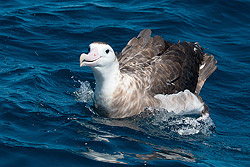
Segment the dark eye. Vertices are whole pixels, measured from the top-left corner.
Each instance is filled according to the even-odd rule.
[[[88,52],[90,52],[90,48],[88,48]]]
[[[105,52],[108,54],[110,50],[108,48]]]

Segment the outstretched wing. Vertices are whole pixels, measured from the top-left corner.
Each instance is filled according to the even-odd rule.
[[[148,62],[152,61],[151,59],[156,56],[162,54],[169,46],[169,44],[164,41],[162,37],[158,36],[151,37],[151,33],[152,33],[150,29],[146,29],[142,31],[141,31],[139,35],[136,37],[132,38],[118,56],[118,60],[120,65],[121,70],[125,71],[125,69],[129,71],[130,70],[134,71],[137,70],[142,70],[136,68],[142,66]]]
[[[195,92],[199,75],[199,68],[201,64],[203,52],[201,47],[193,43],[187,42],[178,42],[177,44],[173,44],[169,42],[164,41],[162,37],[158,36],[151,37],[151,30],[147,29],[141,31],[138,36],[131,39],[126,46],[118,56],[118,60],[120,65],[120,69],[122,73],[125,73],[135,78],[142,86],[139,86],[147,89],[145,90],[153,96],[156,94],[169,94],[176,93],[183,90],[188,89],[192,92]]]
[[[198,49],[194,49],[197,47],[193,43],[187,42],[180,42],[173,45],[167,49],[164,53],[153,60],[152,65],[153,70],[151,76],[152,81],[151,84],[154,85],[150,90],[156,94],[169,94],[176,93],[182,91],[186,89],[190,90],[191,92],[195,92],[199,74],[199,67],[201,63],[202,55],[202,50]]]

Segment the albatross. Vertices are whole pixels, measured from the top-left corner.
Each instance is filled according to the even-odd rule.
[[[111,46],[103,42],[94,42],[89,45],[89,54],[82,53],[80,57],[80,67],[86,66],[90,67],[93,72],[96,82],[94,94],[94,106],[97,113],[102,116],[113,118],[123,118],[137,115],[151,107],[156,108],[162,108],[169,112],[180,113],[187,113],[192,111],[196,111],[201,114],[209,114],[208,108],[199,95],[201,88],[208,77],[215,71],[217,62],[213,55],[205,54],[203,48],[196,42],[179,42],[174,44],[165,40],[160,36],[151,36],[152,32],[149,28],[140,32],[138,36],[131,39],[119,55],[115,52]]]

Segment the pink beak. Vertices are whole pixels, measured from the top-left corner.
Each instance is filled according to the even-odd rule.
[[[98,53],[98,49],[97,48],[93,48],[88,54],[82,53],[80,57],[80,67],[85,66],[95,66],[97,61],[100,57]]]

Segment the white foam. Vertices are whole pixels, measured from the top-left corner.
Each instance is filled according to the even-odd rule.
[[[214,124],[210,117],[208,116],[202,116],[198,118],[188,117],[187,117],[180,119],[173,121],[172,120],[170,124],[174,124],[179,128],[174,129],[174,131],[181,135],[192,135],[200,133],[206,135],[211,134],[210,127],[214,126]]]
[[[78,80],[79,83],[81,84],[79,89],[78,89],[74,92],[73,92],[75,96],[77,101],[82,102],[88,103],[89,104],[93,103],[94,92],[91,87],[89,82],[88,81],[84,81],[84,82]]]
[[[147,108],[147,112],[152,113],[150,114],[144,114],[143,117],[143,121],[148,129],[147,128],[147,132],[151,132],[156,133],[161,136],[163,136],[168,135],[172,133],[176,133],[182,136],[191,135],[201,134],[205,135],[209,135],[214,131],[212,131],[215,127],[215,126],[212,120],[209,116],[209,114],[205,114],[201,115],[200,114],[188,115],[184,115],[176,114],[173,112],[168,112],[167,110],[154,108]],[[157,129],[157,131],[154,130]]]

